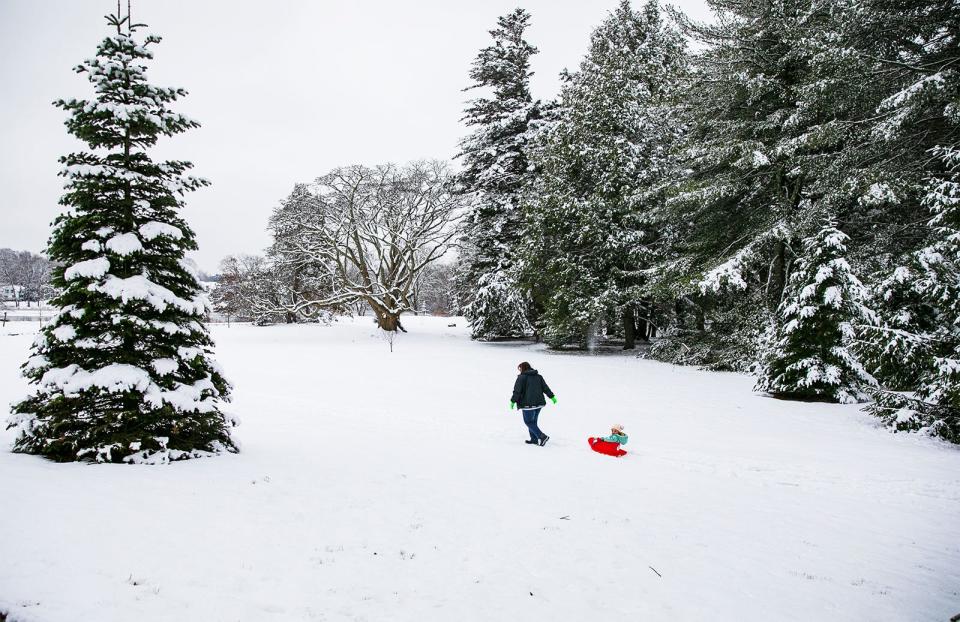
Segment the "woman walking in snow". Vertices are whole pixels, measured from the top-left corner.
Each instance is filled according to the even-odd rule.
[[[518,365],[519,374],[514,386],[510,408],[519,408],[523,415],[523,419],[528,428],[530,439],[524,442],[528,444],[538,444],[543,447],[550,437],[541,431],[538,425],[538,417],[541,410],[546,403],[544,395],[550,398],[553,403],[557,404],[557,398],[548,386],[542,376],[527,362],[523,362]]]

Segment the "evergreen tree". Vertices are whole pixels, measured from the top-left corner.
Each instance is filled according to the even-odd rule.
[[[941,255],[920,252],[912,254],[906,265],[897,266],[892,273],[875,284],[871,290],[870,305],[878,314],[879,323],[866,332],[864,342],[859,348],[865,366],[883,386],[896,391],[912,390],[919,384],[930,361],[933,336],[942,320],[934,300],[925,293],[932,290],[938,272],[932,262],[940,263]]]
[[[540,136],[534,160],[539,175],[530,195],[531,246],[528,253],[529,283],[543,283],[549,293],[544,301],[543,332],[549,344],[561,345],[572,340],[583,344],[592,326],[613,310],[623,323],[628,347],[633,347],[635,308],[644,306],[645,269],[650,268],[655,236],[650,217],[656,204],[649,191],[662,180],[667,157],[681,131],[671,108],[687,65],[681,33],[663,20],[658,4],[652,0],[637,12],[624,0],[593,33],[588,53],[577,72],[566,77],[555,119]]]
[[[891,0],[870,0],[857,10],[857,36],[853,40],[856,52],[873,60],[872,84],[884,96],[871,115],[872,126],[865,142],[873,150],[888,213],[894,214],[888,238],[900,244],[899,254],[891,247],[891,259],[883,264],[877,289],[883,325],[870,334],[865,353],[886,388],[875,393],[875,403],[867,408],[897,430],[922,430],[960,443],[960,270],[960,76],[956,67],[960,57],[960,4],[946,0],[917,0],[908,4]],[[933,215],[929,220],[919,215],[926,209]]]
[[[472,319],[471,324],[472,337],[476,339],[489,340],[501,337],[520,337],[530,333],[532,329],[525,313],[527,302],[518,285],[507,271],[495,271],[481,275],[469,308],[469,315]]]
[[[690,223],[682,251],[690,258],[688,278],[696,279],[702,273],[705,290],[717,291],[721,285],[743,290],[752,283],[768,287],[772,309],[777,307],[785,283],[790,241],[796,228],[792,217],[799,213],[808,181],[798,166],[797,149],[787,143],[803,135],[807,123],[798,123],[799,92],[809,75],[809,55],[795,43],[810,7],[810,0],[709,0],[719,19],[709,26],[688,25],[689,32],[709,47],[697,59],[698,76],[687,111],[690,130],[682,156],[687,174],[679,177],[671,200],[672,220]],[[770,274],[764,274],[756,266],[769,266],[776,255]]]
[[[665,220],[672,232],[654,273],[660,289],[680,296],[685,310],[694,307],[695,313],[677,313],[668,340],[680,341],[675,348],[657,348],[675,352],[710,343],[701,360],[710,365],[742,367],[756,360],[757,331],[779,307],[799,241],[817,230],[819,217],[824,212],[846,213],[827,196],[839,185],[833,166],[842,147],[856,136],[856,125],[849,120],[857,111],[845,91],[861,87],[863,79],[849,80],[852,65],[833,49],[836,7],[813,0],[708,0],[717,17],[709,26],[685,22],[686,30],[706,47],[696,58],[694,83],[682,111],[689,128],[682,149],[677,151],[676,174],[670,183]],[[704,330],[688,328],[683,320],[693,315],[705,315]]]
[[[305,246],[309,246],[304,237],[305,226],[318,225],[323,213],[321,200],[311,189],[308,184],[297,183],[292,191],[274,210],[268,222],[268,230],[274,240],[267,251],[262,292],[271,292],[271,296],[261,298],[262,308],[271,310],[260,318],[267,321],[271,316],[280,318],[286,323],[315,320],[345,310],[345,305],[319,305],[313,301],[328,300],[334,293],[335,273],[334,262],[328,259],[322,260],[314,254],[302,252]]]
[[[468,102],[463,121],[475,130],[461,142],[462,171],[458,179],[461,191],[472,195],[472,203],[462,231],[462,270],[459,290],[470,294],[464,311],[473,325],[473,338],[519,335],[529,332],[526,300],[516,284],[516,255],[521,235],[520,194],[529,177],[526,149],[532,124],[539,116],[539,104],[532,99],[529,86],[531,56],[538,51],[523,38],[531,15],[520,8],[511,13],[498,19],[498,27],[490,31],[494,43],[481,50],[471,67],[470,78],[475,82],[465,90],[482,89],[487,93]]]
[[[930,223],[936,235],[931,244],[913,254],[908,265],[898,267],[891,278],[884,282],[883,295],[892,301],[883,329],[876,332],[868,350],[873,353],[881,371],[887,372],[889,388],[905,391],[914,390],[914,394],[883,390],[875,392],[875,403],[867,409],[897,430],[923,430],[956,443],[960,442],[960,150],[949,146],[933,150],[946,168],[941,175],[931,180],[925,200],[934,215]]]
[[[875,380],[863,367],[852,348],[859,328],[875,323],[875,314],[863,304],[866,293],[865,288],[851,270],[846,258],[848,237],[828,222],[816,235],[804,240],[804,254],[799,258],[785,299],[778,311],[777,321],[762,360],[756,389],[781,397],[830,401],[844,403],[866,401],[866,388],[875,384]]]
[[[107,18],[116,33],[102,40],[95,56],[75,68],[87,77],[96,92],[95,100],[59,100],[54,104],[68,112],[67,129],[90,148],[61,158],[67,189],[60,202],[68,209],[55,221],[47,252],[59,265],[52,278],[60,293],[53,301],[60,313],[41,332],[23,372],[37,388],[34,394],[15,405],[10,425],[19,428],[14,451],[39,454],[58,461],[161,462],[237,450],[229,432],[235,422],[221,411],[231,389],[212,355],[213,344],[203,323],[209,307],[199,282],[183,258],[186,251],[197,248],[192,230],[178,214],[185,194],[209,182],[186,174],[192,164],[178,160],[156,162],[147,154],[161,136],[171,136],[199,126],[197,122],[170,110],[168,106],[186,93],[183,89],[155,87],[147,82],[145,62],[153,57],[149,48],[161,39],[149,34],[140,43],[134,36],[139,27],[119,14]]]

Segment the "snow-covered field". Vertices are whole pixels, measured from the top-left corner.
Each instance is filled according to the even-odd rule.
[[[41,308],[34,304],[28,307],[25,302],[18,307],[11,303],[0,303],[0,335],[7,333],[3,324],[10,322],[29,321],[39,324],[39,318],[48,319],[55,313],[55,309],[46,304]]]
[[[8,608],[11,621],[514,620],[946,620],[960,608],[960,450],[931,440],[885,432],[855,407],[775,401],[752,393],[749,377],[697,371],[618,355],[551,354],[536,345],[470,343],[461,318],[453,329],[442,318],[407,318],[392,355],[367,318],[329,326],[214,327],[219,359],[236,385],[234,410],[242,419],[243,454],[161,467],[61,464],[9,453],[10,432],[0,432],[0,611]],[[559,405],[547,407],[540,419],[551,440],[545,448],[527,446],[521,416],[507,407],[519,361],[530,360],[559,395]],[[15,322],[0,332],[0,403],[14,401],[26,388],[17,373],[32,336]],[[631,435],[628,457],[618,460],[592,453],[584,440],[622,421]]]

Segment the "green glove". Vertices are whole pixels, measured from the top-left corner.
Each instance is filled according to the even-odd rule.
[[[552,404],[557,404],[557,400],[558,401],[556,396],[551,397]]]
[[[515,409],[516,404],[514,403],[516,402],[511,401],[510,404],[510,408],[511,410]]]

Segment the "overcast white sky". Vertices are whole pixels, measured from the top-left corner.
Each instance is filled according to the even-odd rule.
[[[541,50],[533,60],[535,96],[544,99],[556,95],[560,69],[577,67],[591,31],[619,0],[289,0],[272,2],[235,0],[133,0],[134,20],[149,23],[149,31],[163,36],[148,75],[154,84],[185,87],[190,93],[175,109],[199,120],[204,127],[161,143],[155,156],[192,159],[197,174],[209,178],[214,185],[190,195],[185,216],[197,232],[200,249],[195,258],[203,269],[213,272],[224,255],[260,251],[270,242],[264,228],[271,210],[298,181],[309,181],[336,166],[453,157],[464,129],[460,123],[469,66],[478,49],[487,44],[496,17],[522,5],[534,16],[527,38]],[[87,82],[70,68],[91,55],[107,31],[103,15],[115,8],[115,0],[0,0],[0,246],[39,252],[44,248],[50,223],[61,209],[57,202],[62,189],[57,157],[82,146],[64,132],[64,114],[50,104],[57,97],[90,96]],[[674,3],[695,17],[708,18],[704,0],[683,0]]]

